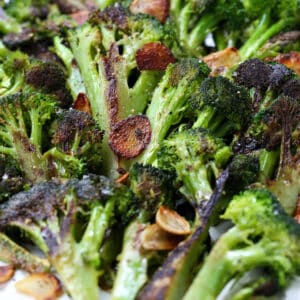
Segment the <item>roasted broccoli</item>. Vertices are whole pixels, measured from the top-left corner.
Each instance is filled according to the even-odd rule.
[[[164,169],[175,169],[179,178],[183,183],[181,188],[178,190],[197,207],[204,201],[208,201],[213,191],[214,186],[213,182],[220,174],[222,169],[229,160],[232,153],[230,147],[226,146],[222,140],[213,136],[207,130],[200,128],[193,129],[186,129],[173,134],[167,139],[162,142],[161,148],[158,154],[158,166]]]
[[[278,201],[271,193],[266,190],[249,190],[233,198],[222,218],[233,221],[234,225],[228,232],[224,233],[214,246],[213,248],[183,299],[187,300],[192,299],[215,299],[219,294],[227,283],[232,279],[238,278],[251,270],[259,268],[266,268],[273,278],[277,281],[280,288],[285,287],[293,275],[299,271],[299,255],[298,257],[300,227],[284,210]],[[249,297],[254,294],[254,289],[249,289],[247,296]]]
[[[105,172],[116,173],[116,158],[108,144],[109,135],[116,124],[133,114],[143,113],[154,88],[161,76],[160,69],[156,70],[155,66],[149,70],[137,69],[136,54],[141,47],[152,42],[160,42],[170,47],[174,43],[166,28],[153,18],[146,16],[132,15],[120,5],[92,15],[90,22],[69,32],[69,44],[77,62],[86,88],[86,92],[91,105],[92,114],[99,125],[105,131],[103,147],[102,151],[105,163]]]
[[[206,64],[201,62],[197,59],[183,59],[174,64],[170,64],[167,69],[165,74],[158,85],[153,94],[152,99],[146,112],[146,114],[150,121],[152,132],[152,138],[150,143],[146,149],[138,159],[138,161],[144,164],[152,164],[156,158],[156,154],[159,148],[160,144],[168,134],[173,125],[178,124],[183,117],[185,111],[188,106],[188,100],[192,98],[197,91],[201,83],[209,74],[209,69]]]
[[[113,224],[117,222],[128,222],[134,213],[134,199],[128,189],[124,186],[119,186],[100,176],[91,175],[85,177],[81,180],[71,180],[63,184],[53,181],[36,185],[29,190],[15,195],[7,202],[0,206],[0,227],[2,231],[9,227],[18,227],[38,247],[43,251],[59,275],[72,299],[98,299],[98,280],[100,263],[99,258],[99,249],[104,238],[106,230]],[[81,224],[85,229],[77,227]],[[84,224],[79,220],[83,220]]]
[[[113,286],[112,299],[125,300],[134,299],[140,289],[147,281],[149,264],[148,262],[150,254],[143,250],[139,244],[134,241],[140,238],[141,233],[145,227],[154,217],[158,209],[162,205],[166,205],[173,208],[175,204],[174,197],[173,180],[174,176],[169,172],[154,167],[150,165],[134,164],[130,170],[130,186],[136,197],[137,205],[137,216],[129,225],[126,229],[123,244],[123,248],[120,257],[116,278]]]
[[[248,90],[241,86],[236,85],[228,79],[224,77],[219,76],[217,77],[209,77],[202,82],[198,97],[193,96],[191,103],[191,107],[197,118],[193,125],[194,128],[200,127],[205,128],[212,132],[217,136],[222,137],[244,129],[248,124],[251,119],[252,109],[252,102]]]

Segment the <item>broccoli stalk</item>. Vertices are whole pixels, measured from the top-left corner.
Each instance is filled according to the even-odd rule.
[[[218,27],[221,25],[223,29],[222,35],[223,35],[222,41],[216,37],[217,46],[220,50],[229,45],[230,41],[230,34],[226,34],[228,30],[229,32],[238,31],[244,24],[246,20],[243,7],[239,1],[225,1],[221,0],[213,1],[209,0],[193,1],[181,1],[171,1],[170,11],[172,20],[176,24],[178,38],[183,49],[190,55],[196,56],[203,55],[203,48],[205,39],[210,32],[218,36]]]
[[[98,278],[100,271],[99,249],[104,238],[104,234],[108,227],[120,220],[125,222],[131,217],[130,212],[133,205],[131,195],[125,186],[121,187],[113,184],[106,178],[94,175],[85,176],[82,180],[71,180],[63,184],[51,181],[33,186],[30,190],[15,195],[6,203],[1,206],[0,226],[2,230],[11,226],[15,226],[21,229],[45,254],[57,272],[73,299],[89,299],[94,300],[98,299]],[[79,230],[80,219],[87,223],[83,231]]]
[[[44,136],[45,126],[52,117],[57,109],[57,99],[49,94],[37,93],[21,93],[0,98],[0,104],[1,108],[0,115],[0,137],[2,144],[0,147],[0,153],[7,155],[17,162],[20,169],[23,174],[26,181],[30,183],[45,181],[53,177],[68,178],[81,175],[84,168],[84,162],[88,165],[92,162],[93,158],[97,153],[103,134],[101,130],[97,128],[94,121],[88,114],[74,110],[63,113],[58,122],[58,126],[52,140],[55,146],[45,151],[44,140]]]
[[[281,1],[271,1],[260,3],[256,1],[245,1],[246,10],[248,10],[251,15],[251,11],[257,11],[257,9],[261,7],[262,14],[258,17],[258,24],[255,28],[251,33],[249,37],[240,49],[240,55],[243,61],[249,59],[253,54],[257,52],[260,47],[264,45],[267,41],[285,29],[297,26],[299,19],[299,8],[300,10],[299,2],[296,0],[289,1],[283,0]]]
[[[50,267],[49,261],[47,259],[41,258],[32,254],[17,244],[11,239],[3,233],[0,233],[0,260],[11,264],[15,267],[19,268],[28,272],[44,272],[49,271]]]
[[[0,41],[0,96],[5,96],[11,94],[19,92],[24,84],[25,76],[25,71],[29,64],[27,55],[19,51],[9,51]]]
[[[54,50],[55,52],[63,62],[67,70],[67,76],[68,74],[67,82],[71,92],[73,99],[76,99],[79,93],[85,93],[85,86],[84,86],[82,77],[80,71],[78,67],[74,62],[74,56],[70,49],[63,44],[62,40],[59,36],[55,36],[53,40],[54,46]]]
[[[290,278],[295,274],[299,267],[300,260],[298,256],[300,227],[292,218],[287,215],[276,198],[271,193],[266,190],[249,190],[233,198],[223,217],[230,220],[234,223],[234,227],[224,234],[221,237],[216,243],[183,299],[185,300],[198,299],[215,299],[230,279],[241,276],[246,272],[261,267],[267,267],[269,270],[278,281],[279,286],[282,288],[286,286]]]

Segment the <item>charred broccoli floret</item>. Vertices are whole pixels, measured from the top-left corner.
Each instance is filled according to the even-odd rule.
[[[199,96],[200,100],[192,98],[192,108],[196,109],[197,119],[193,125],[194,128],[201,127],[209,130],[218,136],[223,137],[231,133],[233,133],[243,129],[247,126],[251,118],[252,110],[252,102],[248,90],[241,86],[236,85],[228,79],[224,77],[219,76],[217,77],[209,77],[202,82],[200,89]]]
[[[90,102],[92,113],[96,121],[105,132],[102,154],[105,159],[104,172],[111,172],[111,176],[115,176],[117,166],[116,157],[108,144],[109,135],[117,124],[132,115],[143,113],[155,87],[161,76],[161,72],[166,66],[162,69],[153,65],[150,69],[137,65],[137,53],[141,48],[142,57],[149,55],[144,46],[158,47],[168,52],[171,47],[175,42],[169,30],[152,17],[144,15],[133,15],[120,6],[115,6],[103,11],[93,13],[89,23],[68,32],[68,38],[72,51],[77,62],[85,85],[87,96]],[[174,57],[170,54],[170,58],[173,63]]]

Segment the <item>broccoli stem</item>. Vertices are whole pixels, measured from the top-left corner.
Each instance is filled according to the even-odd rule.
[[[264,149],[263,149],[259,156],[259,163],[260,167],[259,176],[259,182],[264,182],[264,183],[273,178],[276,167],[278,163],[279,156],[279,152],[278,150],[268,151]]]
[[[99,250],[100,246],[104,239],[106,230],[109,226],[113,213],[114,205],[114,201],[108,201],[104,208],[100,206],[96,207],[92,210],[88,225],[82,238],[80,244],[81,251],[84,258],[88,262],[98,266],[102,262],[99,259]]]
[[[176,16],[173,16],[177,19],[177,30],[179,33],[179,39],[181,46],[186,47],[189,39],[188,33],[191,16],[193,12],[192,4],[190,3],[189,3],[180,11],[180,9],[179,7],[178,9],[180,12],[180,14]],[[180,21],[179,23],[178,21],[179,19]]]
[[[259,37],[266,31],[270,23],[270,12],[269,10],[265,12],[260,19],[259,22],[254,31],[248,39],[239,50],[240,55],[242,58],[243,53],[247,51],[257,39]]]
[[[179,84],[177,88],[173,88],[168,91],[164,92],[164,91],[170,84],[169,82],[170,78],[166,75],[161,82],[158,88],[154,91],[151,103],[147,110],[146,114],[150,121],[151,126],[152,130],[152,138],[150,143],[142,154],[137,160],[143,164],[153,164],[154,161],[161,142],[162,142],[171,126],[180,121],[181,117],[181,112],[186,102],[188,97],[186,92],[186,88],[185,84]]]
[[[273,259],[267,255],[265,249],[259,243],[255,245],[251,245],[245,248],[241,248],[240,250],[233,250],[244,238],[243,233],[238,228],[234,227],[224,234],[216,244],[199,272],[193,282],[183,299],[186,300],[194,300],[198,299],[205,300],[215,300],[219,294],[230,279],[234,276],[254,268]]]
[[[59,252],[54,254],[50,255],[49,259],[51,263],[59,275],[66,288],[68,292],[71,296],[73,300],[99,300],[98,279],[98,273],[94,265],[85,262],[81,254],[81,245],[76,243],[71,236],[66,236],[60,245]]]
[[[0,145],[0,153],[12,156],[13,157],[15,157],[15,153],[16,154],[13,148],[10,148],[3,146]]]
[[[227,46],[228,48],[228,42],[226,38],[225,32],[224,31],[219,29],[219,30],[215,32],[214,37],[214,38],[216,45],[218,51],[225,49]]]
[[[212,130],[212,131],[216,129],[224,119],[224,117],[220,114],[218,114],[216,115],[215,111],[216,110],[211,107],[206,106],[201,109],[196,121],[194,122],[193,127],[193,128],[197,128],[199,127],[207,129]]]
[[[100,43],[100,31],[96,28],[89,26],[84,27],[81,27],[79,32],[73,31],[69,33],[71,48],[80,69],[88,97],[90,101],[93,116],[99,125],[105,132],[103,139],[102,149],[101,154],[105,163],[103,166],[103,173],[112,177],[116,177],[117,161],[116,157],[110,147],[108,141],[111,123],[109,113],[108,102],[105,97],[107,81],[105,74],[105,68],[103,65],[103,61],[98,57],[97,61],[101,60],[97,66],[96,60],[92,53],[93,51],[97,52],[98,43]]]
[[[295,22],[294,18],[286,18],[281,20],[269,27],[264,29],[265,30],[261,30],[260,34],[256,34],[256,38],[252,40],[251,38],[251,43],[248,44],[248,42],[245,44],[243,46],[240,50],[240,56],[242,60],[246,60],[252,56],[265,42],[285,28]]]
[[[134,85],[130,90],[129,93],[129,97],[131,102],[131,106],[134,107],[134,111],[132,111],[132,115],[133,114],[143,113],[148,104],[149,99],[151,99],[152,93],[156,86],[162,75],[163,74],[159,71],[142,71],[142,72],[138,79]]]
[[[27,136],[23,136],[20,132],[14,136],[14,146],[16,151],[17,157],[18,163],[19,161],[20,168],[24,173],[26,178],[31,182],[37,183],[48,180],[48,169],[47,162],[43,158],[41,154],[34,144],[32,144]]]
[[[196,201],[197,206],[204,201],[208,201],[213,191],[210,184],[207,172],[207,166],[206,165],[202,166],[199,166],[195,169],[190,169],[188,165],[187,168],[182,168],[178,167],[178,172],[184,184],[180,189],[180,192],[184,195],[191,201]]]
[[[15,243],[5,235],[2,233],[0,233],[0,260],[12,264],[16,267],[31,273],[38,272],[47,272],[50,268],[49,262],[45,259],[33,255],[29,252]]]
[[[33,144],[35,145],[39,152],[40,150],[41,152],[42,137],[42,127],[40,123],[40,112],[37,110],[39,109],[31,109],[30,112],[30,117],[32,126],[31,127],[30,139]]]
[[[57,36],[55,36],[53,40],[55,53],[56,53],[63,62],[67,70],[68,75],[67,82],[71,92],[73,99],[77,99],[76,98],[79,93],[86,93],[85,86],[84,86],[80,71],[76,65],[74,65],[74,56],[70,50],[70,49],[65,46],[62,42],[61,38]]]
[[[189,49],[197,49],[204,41],[208,33],[209,33],[214,30],[214,28],[222,18],[224,16],[220,16],[215,14],[204,14],[206,15],[202,16],[199,22],[190,34],[188,42],[188,45]]]
[[[121,258],[120,262],[118,266],[118,270],[116,278],[114,284],[112,294],[112,300],[134,300],[139,290],[144,284],[147,280],[147,258],[141,252],[139,248],[138,238],[138,234],[140,233],[143,226],[139,221],[134,221],[126,228],[123,244],[123,248],[121,254]]]

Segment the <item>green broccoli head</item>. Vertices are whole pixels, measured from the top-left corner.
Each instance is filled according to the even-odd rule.
[[[11,51],[4,47],[0,46],[0,96],[3,96],[16,93],[20,91],[23,86],[25,79],[25,72],[29,64],[29,60],[27,55],[19,51]]]
[[[5,11],[10,15],[14,17],[20,23],[27,21],[33,21],[37,18],[41,18],[42,19],[46,17],[49,10],[49,1],[45,0],[40,1],[32,0],[14,0],[7,2],[4,6]]]
[[[67,111],[63,110],[58,113],[58,118],[56,122],[56,127],[54,133],[52,137],[52,142],[56,147],[62,151],[67,153],[71,153],[75,155],[80,155],[89,149],[93,147],[101,142],[103,136],[103,132],[101,130],[96,124],[93,118],[88,113],[79,111],[80,110],[72,109]]]
[[[235,131],[243,129],[250,122],[252,111],[252,102],[248,90],[241,86],[236,85],[226,78],[224,77],[219,76],[215,77],[209,77],[202,82],[200,89],[200,107],[196,122],[195,122],[194,127],[203,127],[211,130],[220,136],[222,136]],[[205,109],[201,109],[203,105]]]
[[[138,160],[144,164],[152,164],[155,158],[160,144],[168,134],[170,129],[174,125],[179,123],[183,117],[188,107],[188,101],[197,94],[197,92],[201,83],[209,74],[210,70],[206,64],[196,59],[191,58],[187,59],[183,59],[173,64],[169,64],[164,75],[153,93],[152,100],[149,105],[146,114],[150,121],[152,132],[152,138],[150,143]]]
[[[250,185],[258,181],[259,169],[259,162],[258,158],[253,155],[241,154],[235,154],[232,159],[231,163],[229,165],[229,176],[227,181],[225,187],[226,192],[230,194],[236,194],[242,191]]]
[[[64,108],[68,108],[72,104],[73,100],[70,93],[66,87],[66,76],[61,66],[57,63],[53,62],[48,62],[36,61],[32,62],[26,71],[25,76],[25,81],[28,86],[28,90],[37,90],[43,93],[51,94],[57,97],[60,107]]]
[[[237,278],[248,271],[260,268],[267,268],[269,273],[276,279],[280,288],[285,287],[291,278],[298,272],[300,264],[299,248],[300,246],[299,242],[300,228],[299,224],[285,212],[276,198],[268,190],[248,190],[233,198],[223,216],[224,219],[231,220],[234,225],[229,231],[222,235],[213,248],[184,298],[186,300],[192,299],[196,295],[201,298],[216,297],[230,279]],[[253,288],[248,291],[247,295],[251,296],[255,291],[255,284]],[[259,284],[259,277],[254,281],[258,284]],[[207,282],[211,283],[207,287]]]
[[[43,130],[46,122],[50,120],[56,109],[56,99],[50,96],[39,93],[29,94],[19,93],[0,98],[0,104],[1,108],[0,113],[0,134],[2,143],[0,150],[1,153],[11,156],[14,160],[18,162],[20,169],[29,182],[33,182],[47,179],[47,169],[45,161],[42,159],[43,137]]]
[[[178,178],[184,183],[180,191],[193,203],[199,204],[203,200],[207,200],[210,198],[213,188],[212,182],[218,177],[223,166],[225,166],[229,159],[232,153],[229,147],[225,145],[222,139],[216,137],[210,134],[207,130],[200,128],[194,129],[186,129],[173,134],[162,143],[161,149],[158,155],[158,163],[159,167],[171,170],[175,168]]]

